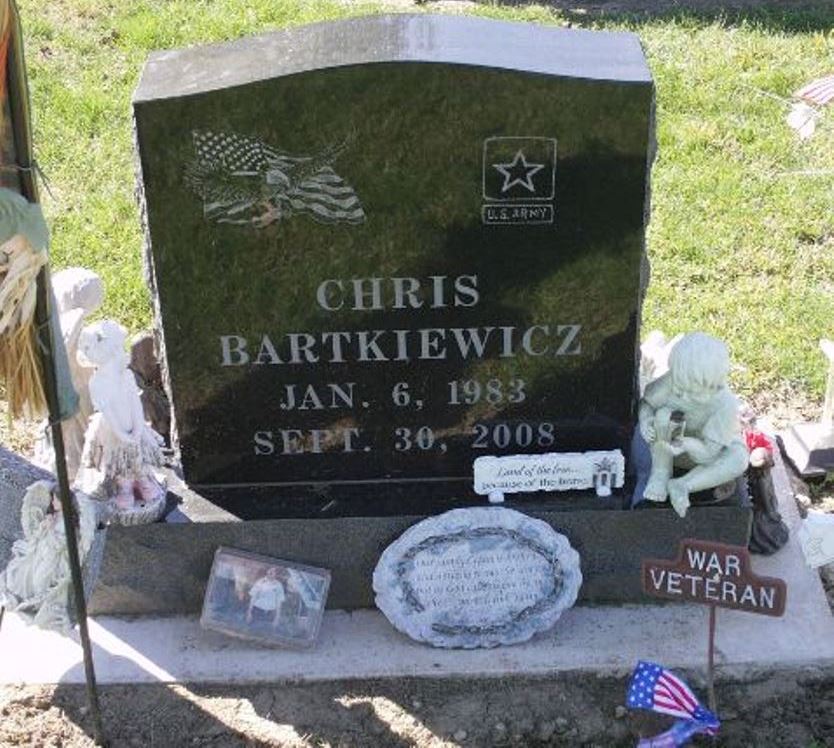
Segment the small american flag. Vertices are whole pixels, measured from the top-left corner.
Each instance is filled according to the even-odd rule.
[[[823,106],[834,100],[834,75],[831,75],[812,81],[795,92],[794,96],[817,106]]]
[[[683,745],[694,733],[703,732],[712,735],[716,734],[720,726],[720,722],[712,712],[703,707],[690,689],[680,678],[656,663],[640,661],[635,670],[628,688],[626,703],[629,708],[641,708],[672,716],[685,721],[684,724],[676,725],[669,733],[667,742],[647,742],[645,746],[672,746]],[[699,728],[691,732],[687,722]],[[664,734],[651,740],[659,741],[668,735]],[[670,742],[680,739],[685,742]]]

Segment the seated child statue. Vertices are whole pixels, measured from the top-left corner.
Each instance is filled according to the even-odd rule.
[[[738,400],[726,387],[730,366],[728,350],[723,342],[706,334],[696,332],[684,336],[674,345],[669,358],[669,371],[648,384],[639,405],[639,426],[641,435],[649,446],[652,460],[651,471],[642,497],[647,500],[661,502],[668,498],[679,515],[684,517],[690,504],[690,494],[719,486],[740,477],[748,466],[748,452],[740,429]],[[673,468],[686,470],[681,476],[673,477]]]

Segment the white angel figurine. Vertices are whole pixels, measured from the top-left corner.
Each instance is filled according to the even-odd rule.
[[[78,408],[75,414],[62,422],[66,463],[70,481],[74,480],[79,467],[89,420],[94,411],[89,394],[89,380],[92,374],[91,369],[80,365],[77,361],[78,340],[86,318],[99,309],[104,299],[104,288],[100,277],[93,272],[84,268],[72,267],[54,274],[51,279],[53,291],[59,316],[61,333],[67,353],[72,384],[78,396]],[[45,422],[41,430],[43,435],[36,445],[36,463],[53,473],[55,472],[55,458],[51,440],[51,433]]]
[[[13,544],[11,561],[0,575],[0,604],[20,614],[30,622],[45,628],[64,629],[71,627],[71,619],[69,615],[71,579],[64,523],[60,503],[53,493],[54,484],[48,481],[38,481],[28,488],[22,502],[21,521],[24,537]],[[80,524],[77,533],[80,560],[83,564],[92,544],[97,524],[97,513],[87,500],[75,497]]]
[[[77,485],[95,498],[112,500],[118,511],[132,510],[138,502],[145,505],[161,501],[166,491],[154,475],[154,469],[162,466],[161,437],[146,423],[135,378],[128,368],[124,345],[127,332],[113,320],[104,320],[82,328],[78,342],[78,360],[81,365],[96,368],[89,382],[91,402],[96,411],[87,430]]]

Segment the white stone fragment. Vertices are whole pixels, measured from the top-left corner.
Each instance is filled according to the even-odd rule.
[[[810,512],[807,517],[802,523],[798,533],[798,538],[808,565],[813,568],[817,568],[823,565],[834,562],[834,515],[815,512]]]

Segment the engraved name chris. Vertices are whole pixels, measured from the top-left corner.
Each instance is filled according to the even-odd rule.
[[[528,327],[502,326],[324,331],[316,334],[301,332],[288,333],[278,338],[265,333],[252,340],[236,334],[219,336],[222,367],[313,365],[458,360],[493,358],[572,356],[581,354],[581,324],[535,324]],[[461,275],[453,278],[446,276],[345,279],[324,279],[316,289],[316,303],[325,312],[434,309],[475,307],[481,299],[477,275]],[[256,455],[318,453],[336,447],[350,453],[358,448],[359,429],[346,427],[339,436],[327,429],[311,429],[308,435],[295,428],[276,432],[258,431],[254,438]],[[370,407],[370,403],[359,398],[355,380],[315,386],[303,383],[285,384],[280,409],[287,411],[319,411]],[[446,383],[449,406],[471,405],[483,400],[493,404],[522,402],[526,397],[524,380],[516,379],[458,380]],[[423,401],[411,393],[408,382],[399,382],[392,388],[393,405],[423,408]],[[543,423],[531,438],[552,440],[552,427]],[[414,434],[425,443],[434,438],[427,426],[425,432]],[[411,443],[412,432],[396,433],[402,443]]]

